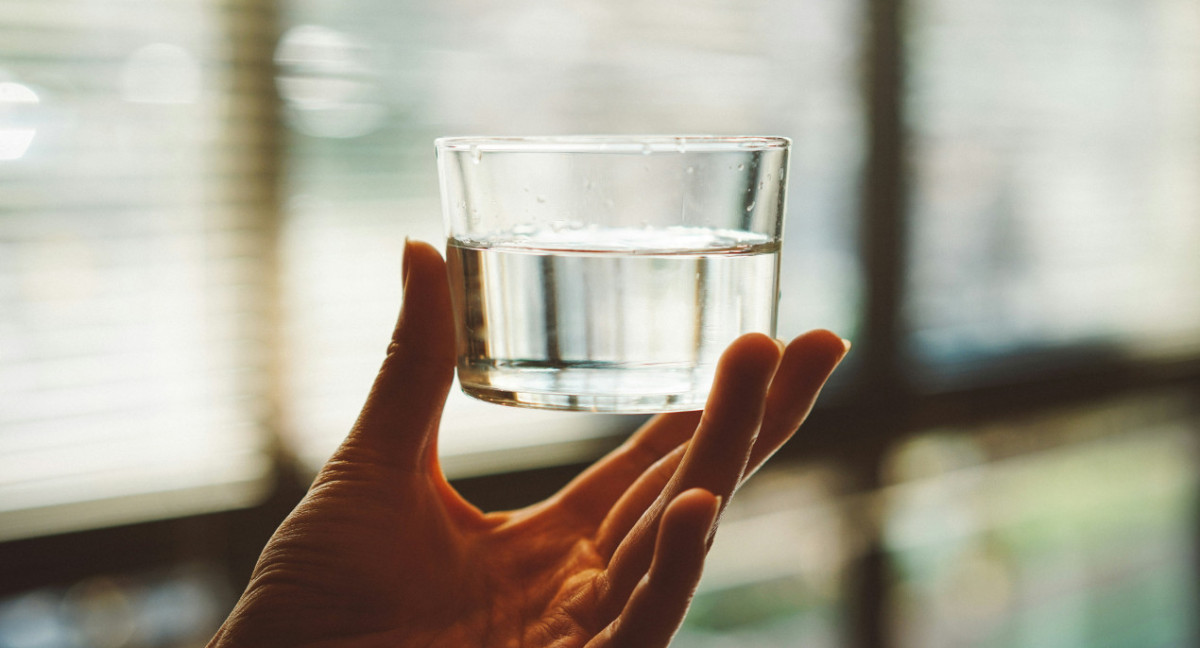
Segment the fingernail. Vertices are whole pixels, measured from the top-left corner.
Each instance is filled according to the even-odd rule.
[[[715,504],[709,526],[709,530],[706,539],[706,546],[711,547],[714,540],[717,529],[723,502],[722,496],[716,494],[715,499]]]
[[[847,352],[851,349],[852,344],[850,340],[843,338],[842,337],[842,342],[846,353]]]
[[[409,270],[410,262],[409,264],[410,239],[407,235],[405,237],[402,255],[402,288],[407,288]]]
[[[719,495],[715,495],[715,504],[712,515],[712,518],[710,522],[710,533],[714,531],[722,509],[723,501],[723,497]]]

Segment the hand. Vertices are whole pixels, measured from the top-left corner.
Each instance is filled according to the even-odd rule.
[[[457,494],[442,475],[436,452],[437,429],[455,365],[454,331],[445,266],[437,250],[425,244],[409,243],[404,258],[404,304],[386,357],[357,423],[312,484],[310,491],[270,539],[240,600],[209,647],[325,647],[564,647],[666,646],[681,623],[695,589],[720,510],[738,486],[794,433],[848,346],[828,331],[809,332],[786,346],[759,333],[740,337],[723,354],[705,411],[659,415],[551,498],[519,511],[482,513]]]

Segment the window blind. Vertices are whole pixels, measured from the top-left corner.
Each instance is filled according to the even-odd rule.
[[[248,505],[261,495],[270,470],[265,429],[268,353],[263,350],[269,320],[262,253],[270,227],[273,110],[262,60],[254,55],[254,43],[270,41],[275,26],[256,0],[216,2],[201,0],[7,0],[0,15],[0,540]]]

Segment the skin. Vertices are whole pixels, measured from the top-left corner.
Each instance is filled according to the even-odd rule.
[[[267,543],[243,595],[210,644],[210,648],[337,647],[665,647],[681,624],[698,582],[720,511],[738,487],[796,431],[849,345],[830,331],[811,331],[785,344],[758,333],[739,337],[723,354],[705,411],[659,415],[549,499],[520,510],[483,513],[455,492],[440,470],[436,449],[438,425],[455,366],[454,328],[444,261],[432,246],[415,242],[405,245],[404,302],[388,353],[358,421],[300,502]]]

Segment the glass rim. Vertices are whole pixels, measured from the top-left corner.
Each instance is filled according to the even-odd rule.
[[[436,138],[434,143],[437,152],[572,153],[640,153],[737,152],[775,150],[787,150],[791,143],[790,138],[777,136],[666,135],[559,135],[555,136],[453,136]]]

